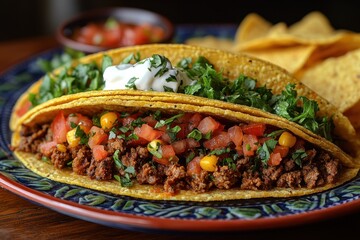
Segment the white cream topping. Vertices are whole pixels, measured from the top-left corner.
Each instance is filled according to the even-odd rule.
[[[177,68],[174,68],[169,60],[164,57],[154,59],[153,57],[147,58],[135,64],[122,64],[115,66],[111,66],[105,69],[103,76],[105,83],[105,90],[134,89],[148,91],[150,90],[162,92],[169,91],[177,92],[180,87],[190,85],[195,82],[188,77],[186,73]]]

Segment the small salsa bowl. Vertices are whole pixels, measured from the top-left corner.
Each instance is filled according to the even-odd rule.
[[[157,13],[143,9],[120,7],[118,8],[106,8],[87,11],[80,14],[66,21],[60,25],[56,32],[56,38],[63,46],[86,53],[93,53],[126,46],[147,44],[152,43],[168,43],[172,41],[174,34],[174,25],[168,18]]]

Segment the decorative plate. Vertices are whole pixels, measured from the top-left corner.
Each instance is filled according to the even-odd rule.
[[[81,219],[113,227],[136,230],[197,231],[233,231],[281,227],[305,223],[347,213],[353,209],[360,207],[360,175],[348,183],[334,189],[322,193],[301,197],[281,199],[261,199],[203,203],[191,202],[161,201],[151,201],[113,195],[55,182],[37,175],[26,168],[17,160],[13,156],[9,146],[11,133],[8,126],[11,112],[16,100],[29,85],[43,75],[36,63],[39,58],[50,59],[55,55],[61,53],[62,49],[54,49],[35,56],[15,66],[0,76],[0,108],[1,120],[0,143],[0,185],[4,188],[31,201],[59,212],[68,215]],[[177,27],[176,41],[180,42],[191,36],[203,36],[208,34],[224,37],[231,37],[235,34],[236,26],[204,26],[200,27],[182,26]]]

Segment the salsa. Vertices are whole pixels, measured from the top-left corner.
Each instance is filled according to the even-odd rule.
[[[111,17],[105,21],[88,23],[88,24],[75,30],[72,38],[77,41],[86,44],[99,46],[106,47],[115,47],[135,45],[145,44],[158,42],[164,37],[165,33],[161,27],[150,24],[149,23],[133,24],[121,22]]]

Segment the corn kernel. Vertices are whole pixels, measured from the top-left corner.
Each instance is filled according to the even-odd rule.
[[[118,117],[116,113],[114,112],[107,112],[101,116],[100,121],[101,127],[105,130],[110,130],[114,125],[117,120]]]
[[[297,140],[295,136],[294,136],[290,133],[285,131],[285,132],[282,133],[279,138],[279,145],[288,147],[290,148],[294,146],[296,142],[296,140]]]
[[[75,136],[76,128],[73,129],[67,132],[66,139],[67,137],[67,141],[70,147],[76,147],[80,142],[80,137],[77,137]]]
[[[200,166],[203,170],[211,172],[214,172],[216,170],[216,166],[218,161],[218,157],[214,155],[208,155],[204,157],[200,160]]]
[[[66,152],[67,149],[65,145],[63,144],[57,144],[56,146],[59,151],[62,152]]]
[[[148,143],[147,148],[149,152],[151,151],[155,151],[159,150],[159,148],[162,144],[163,146],[163,141],[158,139],[155,139]]]

